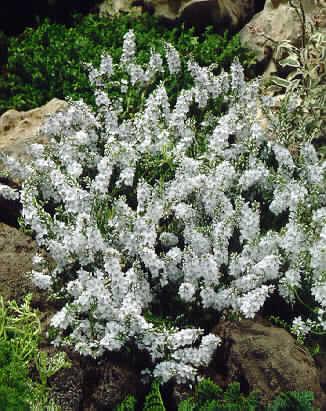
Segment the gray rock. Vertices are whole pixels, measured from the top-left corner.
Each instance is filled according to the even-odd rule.
[[[301,22],[295,10],[289,4],[287,0],[266,0],[264,9],[253,17],[240,32],[240,37],[242,44],[254,50],[257,54],[258,63],[270,73],[276,71],[276,67],[273,61],[274,52],[278,44],[282,41],[288,41],[295,45],[299,45],[302,34]],[[308,25],[319,15],[325,13],[326,8],[321,6],[324,0],[319,1],[309,0],[303,0],[303,4]]]
[[[180,8],[179,12],[181,20],[190,25],[202,29],[212,24],[218,32],[223,33],[226,29],[233,32],[238,30],[255,14],[254,0],[192,0],[183,4]]]
[[[28,149],[31,144],[36,143],[45,144],[47,140],[46,136],[40,134],[39,131],[40,127],[44,122],[47,116],[60,110],[64,110],[67,105],[67,102],[57,99],[53,99],[43,106],[25,112],[21,112],[14,110],[9,110],[0,116],[0,153],[3,155],[7,155],[12,156],[18,160],[28,161],[29,158]],[[12,176],[9,171],[8,179],[14,184],[21,183],[17,177]],[[8,171],[5,166],[0,164],[0,174],[6,174]]]
[[[298,345],[295,340],[286,330],[273,326],[267,322],[247,320],[243,320],[239,322],[221,322],[214,331],[223,338],[223,348],[226,362],[225,366],[227,383],[237,380],[245,382],[249,391],[256,390],[260,391],[264,403],[268,402],[278,394],[285,391],[303,391],[308,390],[314,392],[316,400],[316,406],[321,406],[325,400],[325,395],[321,389],[319,372],[308,350]]]
[[[213,24],[219,31],[223,32],[227,29],[231,31],[235,31],[241,28],[255,13],[255,0],[160,0],[141,0],[137,1],[131,0],[105,0],[100,6],[100,15],[114,14],[122,11],[126,12],[135,11],[140,12],[142,8],[150,8],[156,16],[172,21],[182,20],[187,24],[192,25],[201,29]],[[137,4],[136,9],[133,4]]]

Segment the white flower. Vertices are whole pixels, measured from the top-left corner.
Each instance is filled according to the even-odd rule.
[[[32,259],[33,266],[36,265],[40,265],[44,264],[46,260],[45,259],[41,254],[35,254]]]
[[[40,272],[33,270],[31,274],[32,278],[32,281],[35,286],[43,290],[48,289],[51,287],[52,283],[52,277],[49,275],[42,272]]]
[[[133,30],[129,30],[124,36],[123,48],[121,58],[120,60],[121,64],[128,64],[132,62],[135,56],[136,50],[135,34],[134,34]]]
[[[280,167],[289,170],[287,171],[291,171],[293,170],[295,166],[291,155],[289,151],[284,147],[279,144],[273,144],[272,147],[275,154],[276,159]]]
[[[195,292],[195,288],[193,284],[184,282],[186,283],[182,283],[179,288],[179,294],[180,298],[186,302],[190,302],[194,300],[193,299]]]
[[[296,223],[292,220],[286,225],[286,230],[284,236],[281,240],[281,247],[285,250],[290,254],[298,254],[305,249],[306,243],[306,238],[304,233]]]
[[[326,308],[326,282],[321,282],[314,285],[311,290],[312,294],[316,300],[316,301],[320,303],[321,306]]]
[[[253,271],[256,275],[261,276],[263,277],[265,281],[275,280],[279,275],[280,260],[278,256],[273,255],[269,255],[265,257],[253,267]]]
[[[293,321],[292,326],[292,331],[296,334],[298,338],[302,338],[304,339],[309,333],[312,327],[307,324],[308,323],[303,321],[301,316],[297,316]]]
[[[157,73],[163,73],[164,71],[163,64],[163,60],[160,54],[156,53],[154,53],[152,49],[150,59],[148,64],[148,68],[147,68],[145,77],[149,79],[152,79],[155,75]]]
[[[66,329],[72,324],[73,318],[66,307],[63,307],[62,309],[53,316],[50,322],[50,325],[56,328],[58,328],[64,330]]]
[[[67,168],[67,172],[73,177],[75,178],[79,178],[82,173],[83,172],[82,167],[79,163],[75,162],[73,162],[69,164]]]
[[[294,290],[301,285],[301,275],[299,271],[294,269],[290,269],[288,270],[287,270],[284,276],[280,281],[279,286],[279,292],[282,297],[291,302],[295,301],[295,295]]]
[[[242,190],[244,191],[249,189],[253,186],[257,184],[264,186],[269,175],[269,172],[263,164],[252,161],[249,166],[250,168],[244,171],[239,180],[239,184]]]
[[[106,54],[103,54],[101,59],[100,70],[101,75],[106,75],[107,77],[111,77],[113,73],[113,63],[112,58],[110,55]]]
[[[0,183],[0,197],[2,197],[7,200],[10,200],[15,201],[19,199],[19,194],[18,190],[12,188],[6,185]]]
[[[135,169],[131,167],[128,167],[121,171],[119,180],[117,184],[123,184],[126,186],[132,186],[133,184]]]
[[[181,63],[180,59],[179,54],[175,48],[171,45],[171,44],[167,43],[165,45],[165,49],[166,53],[165,55],[167,60],[169,71],[171,75],[176,75],[174,74],[180,73],[179,72],[181,68]]]
[[[258,235],[260,231],[260,216],[258,210],[254,210],[249,207],[248,203],[245,203],[241,209],[240,224],[239,222],[241,237],[242,241],[246,240],[247,241],[251,241],[255,239]]]
[[[238,93],[245,89],[244,88],[244,72],[243,68],[237,59],[232,63],[231,68],[231,88],[233,91]]]
[[[274,286],[269,286],[263,285],[263,286],[252,291],[239,298],[239,307],[242,314],[247,318],[254,318],[255,314],[260,310],[269,294],[274,290]]]
[[[29,164],[23,164],[23,163],[12,156],[8,156],[1,153],[0,154],[0,162],[2,162],[8,170],[13,178],[16,178],[22,180],[27,179],[31,172],[31,168]]]

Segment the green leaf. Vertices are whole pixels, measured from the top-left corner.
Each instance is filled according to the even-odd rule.
[[[297,57],[298,56],[293,55],[290,57],[288,57],[279,61],[279,63],[281,66],[282,67],[292,67],[296,68],[300,67],[300,63]]]
[[[153,381],[150,393],[146,396],[143,411],[166,411],[160,391],[160,385],[159,381]]]
[[[290,85],[290,81],[289,81],[286,79],[276,76],[271,76],[270,80],[271,80],[272,83],[280,87],[284,88],[288,88]]]
[[[196,404],[195,404],[193,399],[185,399],[187,400],[183,400],[178,406],[178,411],[195,411],[196,407]]]
[[[121,404],[116,407],[115,411],[135,411],[137,402],[135,397],[130,395],[125,398],[125,399]]]

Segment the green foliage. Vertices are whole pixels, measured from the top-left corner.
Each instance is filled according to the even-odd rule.
[[[159,381],[154,381],[152,384],[151,390],[147,396],[146,395],[143,411],[164,411],[166,410],[164,405],[160,391],[160,385]]]
[[[63,98],[69,96],[76,100],[82,98],[88,103],[92,103],[92,92],[89,85],[86,68],[82,67],[82,63],[90,63],[98,65],[100,57],[104,52],[109,53],[116,63],[121,54],[121,39],[126,32],[132,28],[136,34],[138,49],[138,64],[148,60],[151,48],[158,51],[163,50],[163,41],[171,42],[185,59],[192,55],[200,65],[216,64],[217,69],[228,68],[236,55],[245,67],[253,63],[253,53],[241,47],[238,36],[228,39],[227,34],[220,36],[214,33],[209,29],[200,37],[196,36],[193,31],[182,27],[167,30],[156,18],[146,15],[138,17],[126,15],[122,15],[109,18],[100,18],[92,14],[77,22],[74,27],[67,28],[66,26],[45,21],[35,29],[27,29],[20,37],[9,39],[8,62],[4,70],[5,74],[0,80],[0,113],[10,108],[24,110],[42,105],[54,97]],[[185,77],[183,85],[176,82],[171,87],[181,88],[186,85],[190,78]]]
[[[197,387],[195,396],[198,402],[205,402],[221,397],[223,394],[223,390],[211,380],[209,379],[204,379],[199,383]]]
[[[151,184],[155,181],[159,181],[162,185],[167,182],[173,179],[175,175],[175,171],[176,167],[172,154],[167,150],[163,150],[163,152],[154,154],[145,153],[143,157],[140,162],[138,170],[138,174],[135,178],[144,178],[147,183]],[[146,170],[146,173],[143,172]]]
[[[283,393],[276,397],[271,405],[267,407],[267,411],[316,411],[317,409],[312,406],[312,404],[314,397],[313,393],[305,391],[303,392],[298,392],[295,391]]]
[[[255,392],[251,393],[247,397],[242,394],[240,388],[240,384],[235,382],[235,383],[230,384],[224,392],[221,388],[208,379],[204,379],[197,386],[194,396],[191,398],[181,402],[177,411],[218,411],[222,410],[229,411],[255,411],[258,406],[258,400]]]
[[[18,355],[13,344],[9,341],[0,340],[0,399],[1,409],[8,411],[20,410],[22,411],[29,410],[29,400],[31,400],[30,383],[27,366]]]
[[[128,395],[125,400],[117,407],[115,411],[135,411],[136,409],[136,402],[137,402],[134,396]]]
[[[36,312],[32,310],[30,304],[31,300],[31,296],[27,295],[22,304],[18,305],[16,301],[10,301],[6,303],[0,295],[0,341],[9,341],[13,351],[26,365],[36,354],[38,345],[40,341],[41,326],[39,318]]]
[[[319,411],[312,405],[314,398],[313,393],[307,391],[301,392],[294,391],[282,393],[275,398],[272,403],[264,407],[260,406],[258,397],[255,391],[246,396],[241,393],[240,384],[236,382],[229,385],[225,391],[209,379],[203,379],[196,387],[194,395],[182,401],[178,406],[178,411],[274,411]],[[146,397],[142,411],[167,411],[163,402],[161,394],[159,381],[155,380],[152,384],[150,392]],[[114,411],[135,411],[137,402],[134,396],[128,396]]]
[[[282,319],[278,316],[271,315],[269,318],[269,321],[275,325],[286,330],[290,332],[291,331],[291,327],[289,323]]]
[[[69,366],[64,353],[58,353],[53,356],[49,357],[48,354],[39,350],[39,345],[41,337],[41,327],[38,315],[30,306],[31,300],[31,295],[25,297],[23,304],[19,305],[14,301],[5,302],[0,295],[0,410],[9,411],[59,411],[58,407],[49,399],[47,383],[48,378],[54,374],[60,369]],[[30,373],[30,367],[35,366],[39,375],[39,381],[31,378]]]
[[[186,399],[180,403],[178,407],[178,411],[194,411],[196,406],[193,400],[191,399]]]
[[[23,304],[19,306],[14,300],[6,304],[1,296],[0,299],[0,403],[4,410],[8,411],[21,410],[30,410],[29,404],[32,399],[32,382],[28,375],[28,366],[36,352],[36,348],[39,342],[40,329],[40,323],[36,313],[30,309],[30,297],[26,298]]]

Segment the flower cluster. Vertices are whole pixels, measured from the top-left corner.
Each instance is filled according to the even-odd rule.
[[[91,73],[98,109],[93,110],[82,102],[71,103],[67,112],[54,114],[42,131],[49,136],[50,143],[43,149],[35,145],[31,171],[23,186],[21,197],[25,222],[35,231],[39,246],[47,250],[56,265],[52,271],[36,272],[34,279],[64,299],[64,307],[51,319],[58,332],[57,342],[64,340],[74,345],[79,352],[99,357],[105,350],[118,351],[128,343],[148,352],[154,364],[153,374],[165,381],[175,376],[180,381],[195,378],[197,368],[208,363],[220,339],[206,330],[178,325],[158,325],[145,314],[160,306],[163,313],[167,298],[188,310],[192,307],[201,310],[232,310],[252,319],[272,293],[278,293],[289,302],[293,302],[303,287],[309,291],[319,309],[318,317],[309,323],[313,328],[325,330],[326,292],[326,224],[325,167],[310,141],[301,143],[296,154],[279,141],[274,128],[257,121],[265,100],[260,98],[259,81],[246,82],[241,64],[234,62],[230,73],[215,74],[213,67],[201,67],[191,60],[187,66],[194,86],[182,91],[175,102],[171,103],[163,82],[158,81],[167,62],[166,76],[182,76],[177,52],[167,44],[165,58],[154,54],[146,68],[135,64],[136,47],[133,34],[129,32],[125,37],[121,61],[118,67],[105,55],[99,70],[93,69]],[[115,69],[127,73],[121,80],[122,94],[111,100],[107,96],[105,87],[116,86]],[[128,107],[128,97],[137,87],[144,92],[140,107]],[[307,330],[301,318],[295,321],[298,330]],[[214,109],[218,103],[223,107],[219,116]]]
[[[0,183],[0,197],[4,198],[6,200],[12,200],[14,201],[19,199],[19,193],[17,190],[10,187],[6,185]]]

